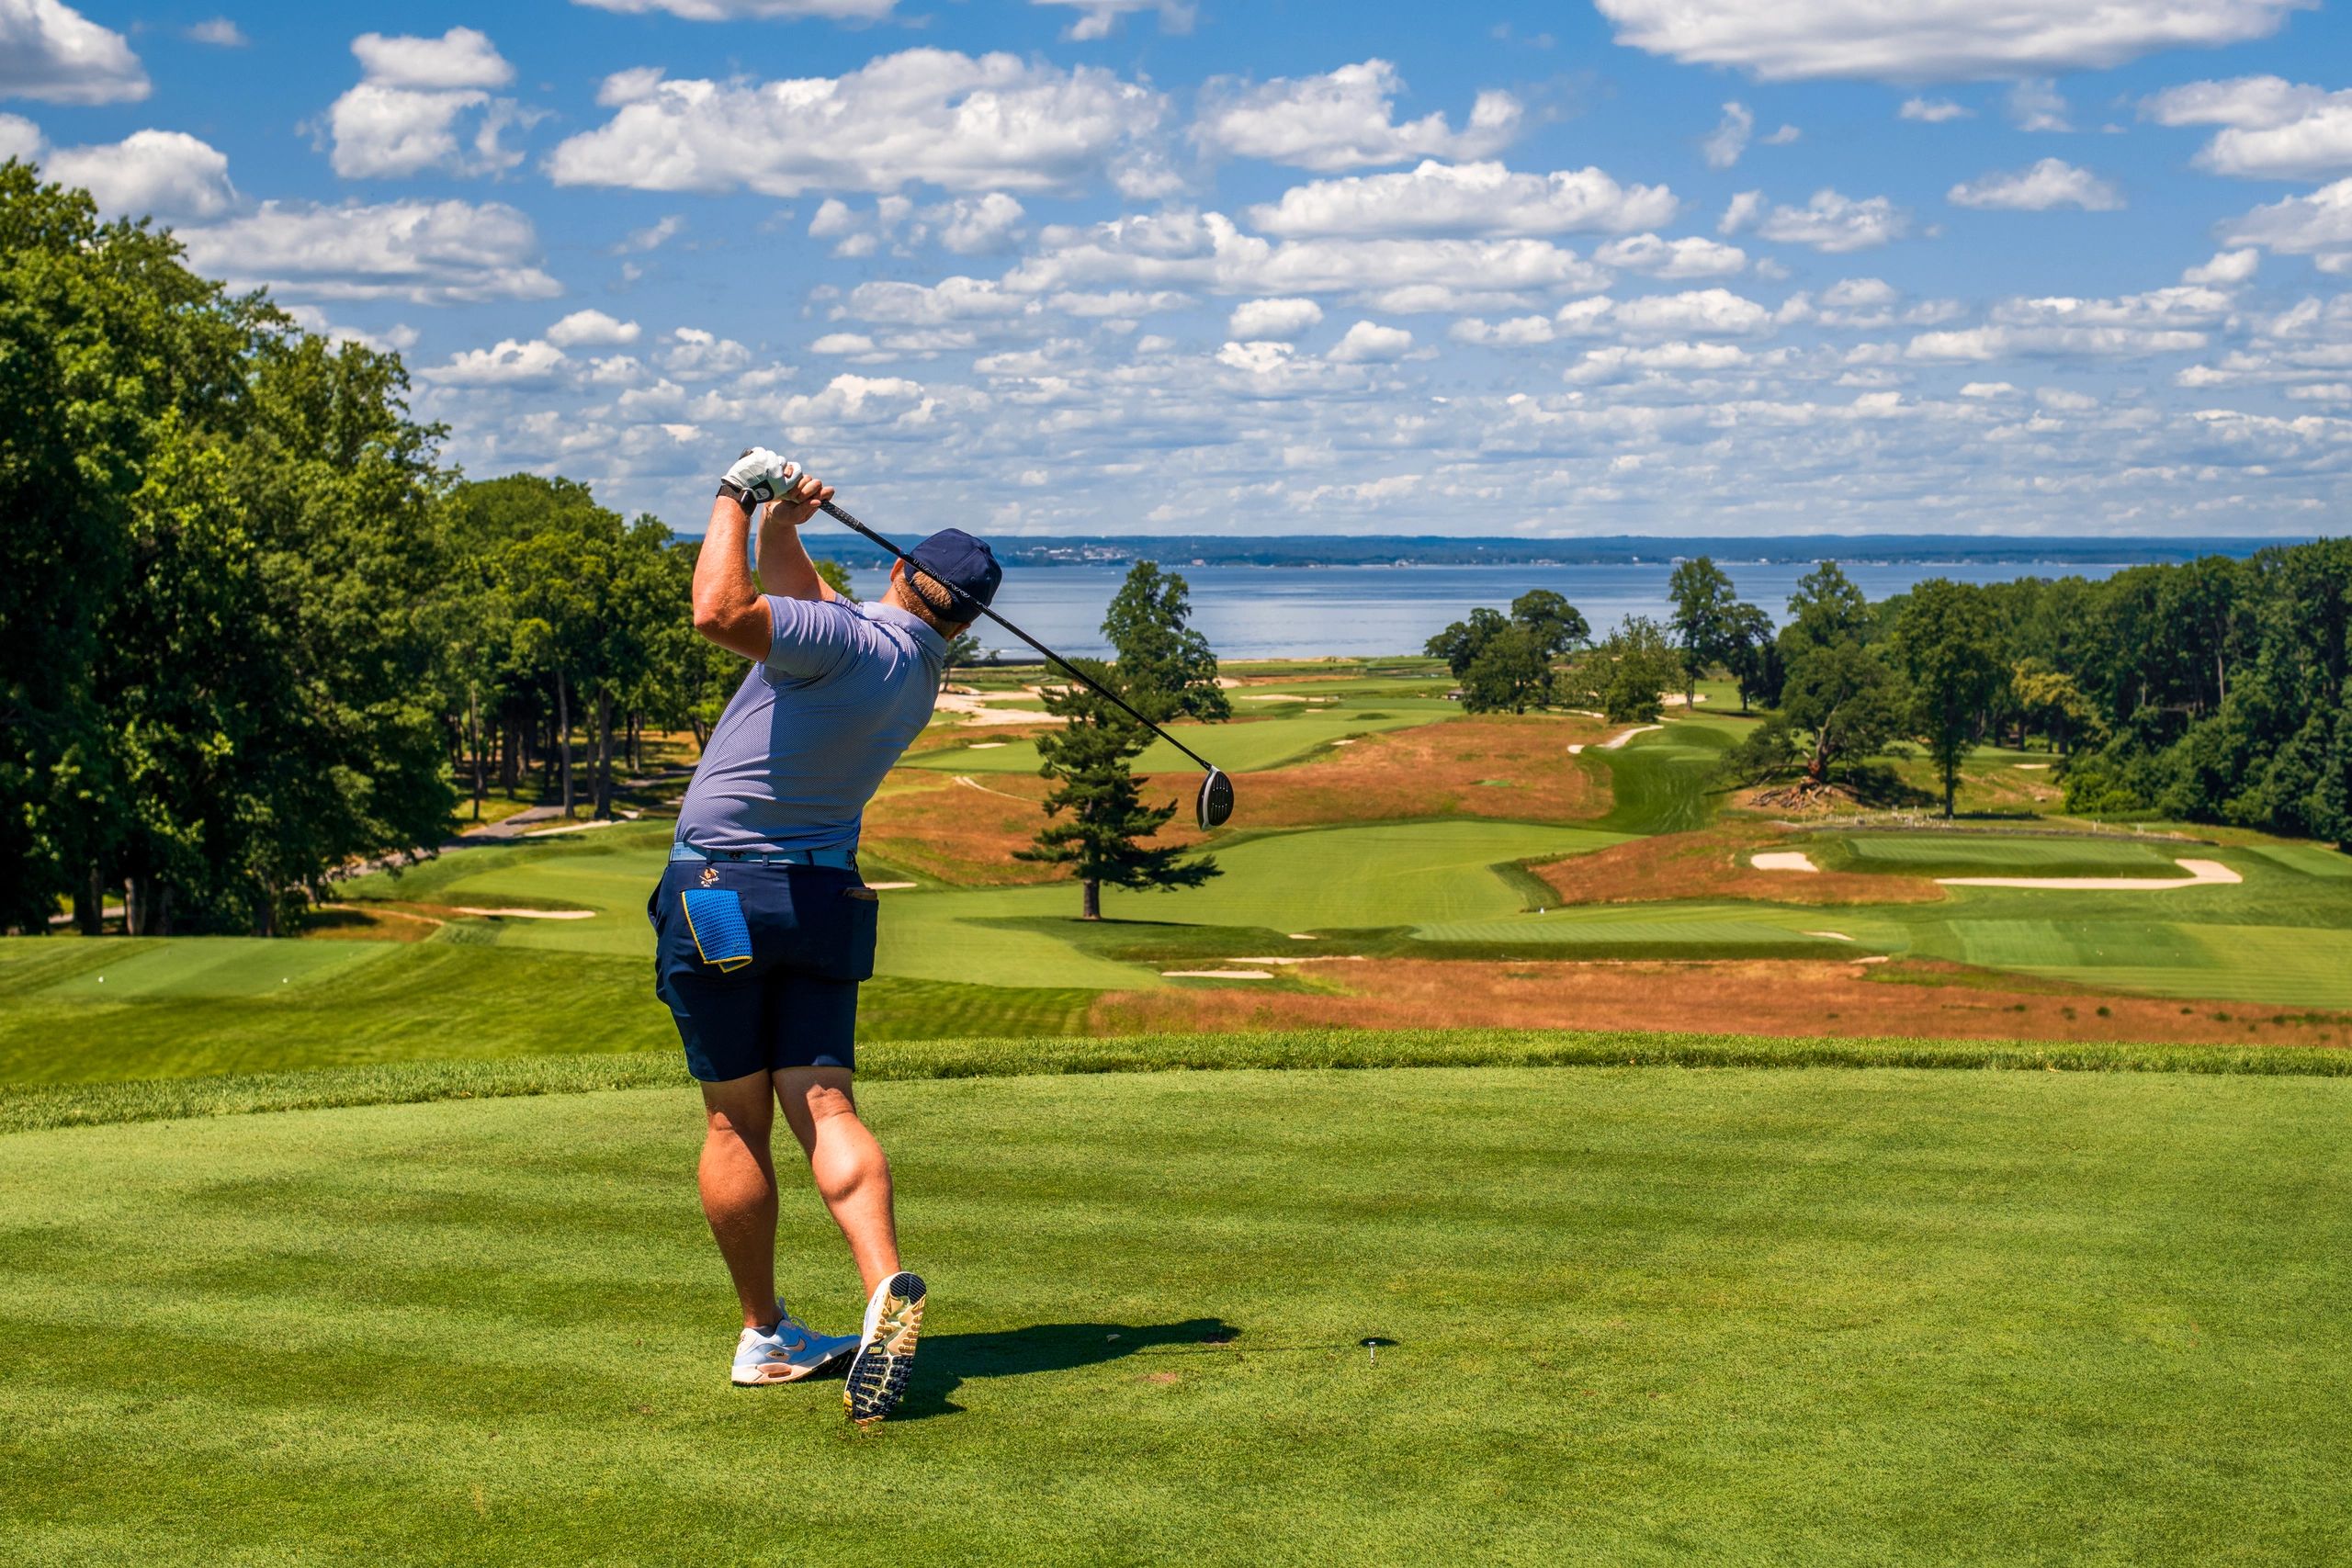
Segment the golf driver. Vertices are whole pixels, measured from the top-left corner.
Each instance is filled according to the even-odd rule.
[[[1163,728],[1142,715],[1118,694],[987,606],[976,606],[983,615],[1168,742],[1205,771],[1195,802],[1197,824],[1204,830],[1223,825],[1230,817],[1234,805],[1234,792],[1230,778]],[[905,552],[830,500],[822,503],[823,512],[908,565],[910,570],[917,570]],[[797,464],[787,464],[779,488],[788,487],[798,480],[801,471]]]

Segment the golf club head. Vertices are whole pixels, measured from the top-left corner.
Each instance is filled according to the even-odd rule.
[[[1234,791],[1230,779],[1220,770],[1211,766],[1203,781],[1196,802],[1196,814],[1200,828],[1204,830],[1223,825],[1230,817],[1234,805]]]

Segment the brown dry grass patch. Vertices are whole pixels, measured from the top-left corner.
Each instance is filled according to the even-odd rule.
[[[1049,782],[1031,774],[971,774],[978,787],[955,783],[955,776],[934,769],[896,769],[865,811],[861,845],[874,857],[886,863],[960,886],[992,886],[1029,885],[1055,880],[1067,874],[1061,868],[1015,860],[1012,852],[1030,843],[1046,819],[1041,807]]]
[[[1930,880],[1883,874],[1771,872],[1756,870],[1748,862],[1755,852],[1789,848],[1794,840],[1764,823],[1729,823],[1702,831],[1642,839],[1531,869],[1569,905],[1633,903],[1698,897],[1730,897],[1803,905],[1873,904],[1939,901],[1946,893]]]
[[[2198,1003],[2045,987],[2011,990],[1983,972],[1967,972],[1965,986],[1917,983],[1933,977],[1914,972],[1904,984],[1882,984],[1866,964],[1815,961],[1631,962],[1627,963],[1406,960],[1307,965],[1308,991],[1203,987],[1106,995],[1096,1003],[1090,1021],[1097,1032],[1281,1029],[1310,1026],[1379,1029],[1473,1027],[1732,1032],[1790,1037],[1866,1036],[2241,1044],[2251,1043],[2352,1044],[2352,1013],[2256,1014],[2245,1003]]]
[[[1453,719],[1369,736],[1308,763],[1238,777],[1237,820],[1251,826],[1289,827],[1445,816],[1465,816],[1534,822],[1578,822],[1606,814],[1611,803],[1605,775],[1566,753],[1568,743],[1589,744],[1610,734],[1610,728],[1580,717],[1496,716]]]

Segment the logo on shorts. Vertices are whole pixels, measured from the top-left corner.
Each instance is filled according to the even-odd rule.
[[[707,864],[700,875],[701,885],[706,887],[714,886],[720,877],[715,865]]]

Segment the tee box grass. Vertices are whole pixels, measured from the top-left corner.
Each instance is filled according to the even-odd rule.
[[[901,1416],[862,1437],[845,1428],[834,1382],[741,1393],[725,1382],[734,1310],[692,1196],[692,1091],[673,1087],[0,1135],[2,1531],[17,1562],[820,1562],[2289,1563],[2341,1561],[2352,1490],[2336,1458],[2352,1439],[2352,1168],[2342,1136],[2352,1080],[2178,1075],[1595,1067],[1193,1073],[871,1084],[861,1098],[898,1164],[902,1236],[933,1288],[922,1350]],[[789,1188],[781,1256],[786,1297],[820,1329],[851,1322],[858,1291],[815,1199]]]

